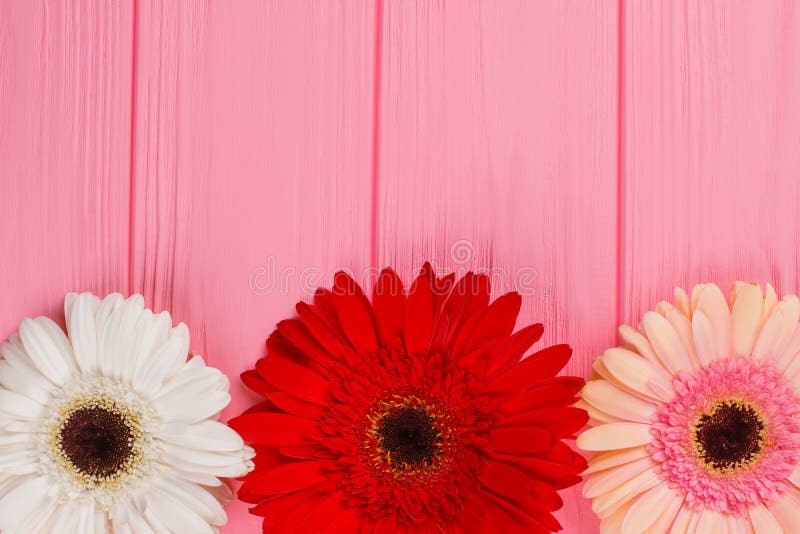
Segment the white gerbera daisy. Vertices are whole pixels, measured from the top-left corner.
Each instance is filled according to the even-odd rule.
[[[139,294],[126,299],[116,293],[102,300],[88,293],[70,294],[64,300],[68,338],[57,324],[45,317],[23,320],[18,331],[0,346],[0,528],[4,534],[45,532],[68,533],[109,533],[214,532],[227,521],[222,505],[231,499],[230,489],[217,477],[239,477],[251,470],[253,452],[232,429],[215,420],[230,401],[228,380],[218,369],[207,367],[198,355],[188,360],[189,333],[183,322],[173,329],[169,312],[156,313],[144,308],[144,300]]]

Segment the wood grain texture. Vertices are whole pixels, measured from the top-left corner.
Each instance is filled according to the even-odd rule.
[[[0,2],[0,193],[4,207],[0,232],[0,339],[5,339],[25,316],[48,315],[63,319],[63,299],[66,292],[86,290],[102,293],[127,290],[129,221],[132,12],[129,5],[120,2],[12,1]]]
[[[689,286],[702,281],[716,281],[725,291],[735,279],[772,282],[780,294],[798,289],[798,203],[800,199],[800,72],[800,8],[785,2],[630,2],[626,4],[624,160],[623,265],[623,318],[634,323],[658,301],[671,298],[673,285]]]
[[[461,272],[471,269],[489,270],[495,294],[517,289],[524,296],[519,325],[544,321],[547,333],[540,344],[571,343],[576,354],[566,371],[587,376],[591,359],[614,340],[616,315],[617,207],[617,4],[613,2],[486,2],[386,2],[382,19],[382,34],[377,232],[378,264],[395,265],[406,277],[428,259],[439,268]],[[565,493],[565,508],[558,514],[567,532],[592,532],[597,524],[576,488]]]
[[[165,1],[138,1],[133,266],[134,290],[143,292],[148,302],[158,308],[169,308],[191,327],[192,347],[231,378],[233,402],[223,416],[224,420],[259,400],[240,384],[238,376],[264,354],[265,339],[278,320],[294,315],[294,302],[310,298],[316,285],[329,285],[332,273],[340,266],[358,272],[368,267],[370,251],[371,183],[374,50],[374,12],[370,2],[327,3],[287,1],[273,2],[181,2]],[[229,509],[230,520],[224,532],[256,532],[260,519],[247,513],[246,505],[236,502]]]

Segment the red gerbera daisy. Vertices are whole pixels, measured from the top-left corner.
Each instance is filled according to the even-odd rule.
[[[586,462],[563,442],[587,422],[586,412],[571,406],[584,381],[578,377],[556,376],[572,354],[567,344],[550,347],[520,359],[544,331],[540,323],[513,332],[522,299],[511,292],[490,303],[488,277],[470,272],[456,283],[452,274],[438,279],[427,263],[407,293],[393,270],[384,270],[376,283],[372,305],[351,277],[338,272],[332,290],[318,290],[313,304],[297,303],[298,318],[282,321],[267,341],[268,356],[242,375],[243,382],[268,400],[229,422],[257,450],[255,471],[245,478],[238,497],[256,505],[251,512],[264,518],[264,532],[513,532],[549,532],[561,528],[551,513],[563,504],[556,490],[576,483]]]

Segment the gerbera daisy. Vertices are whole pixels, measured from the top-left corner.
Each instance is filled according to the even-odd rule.
[[[563,504],[556,491],[577,482],[586,462],[563,442],[586,423],[586,412],[570,406],[584,381],[576,377],[555,377],[572,353],[566,344],[547,348],[522,359],[525,352],[542,335],[542,324],[530,325],[512,334],[520,306],[520,295],[511,292],[490,303],[488,277],[469,273],[455,284],[453,274],[437,279],[427,264],[406,294],[395,271],[383,270],[375,286],[372,306],[351,277],[338,272],[332,291],[318,290],[313,304],[297,304],[299,318],[282,321],[267,341],[267,355],[241,377],[246,385],[269,399],[229,423],[257,450],[255,471],[246,477],[238,497],[256,505],[251,512],[264,517],[264,532],[548,532],[561,528],[551,514]]]
[[[607,350],[593,365],[598,378],[585,384],[580,405],[589,411],[591,428],[578,437],[578,447],[598,453],[589,460],[584,495],[592,499],[592,508],[602,519],[602,532],[668,532],[800,533],[800,327],[800,301],[792,294],[778,301],[774,289],[768,284],[764,293],[758,284],[737,282],[732,289],[730,307],[721,290],[714,284],[697,285],[690,296],[676,288],[674,304],[663,302],[645,315],[638,330],[625,326],[619,329],[624,346]]]
[[[86,293],[66,295],[65,310],[68,337],[57,324],[45,317],[23,320],[17,333],[0,347],[0,527],[3,533],[92,533],[214,532],[227,520],[222,505],[230,499],[230,490],[218,477],[240,477],[251,469],[253,452],[232,429],[215,420],[230,400],[228,379],[196,355],[187,361],[190,334],[183,323],[174,328],[168,312],[156,314],[144,308],[140,294],[126,299],[116,293],[102,300]]]

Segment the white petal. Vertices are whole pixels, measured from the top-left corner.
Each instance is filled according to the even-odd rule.
[[[195,471],[190,471],[179,469],[174,466],[170,466],[169,470],[174,476],[179,477],[191,483],[203,486],[217,486],[223,483],[218,477],[206,473],[202,473]]]
[[[199,397],[205,394],[221,389],[219,386],[225,384],[224,375],[217,369],[203,365],[202,367],[190,367],[184,366],[184,369],[164,384],[155,396],[157,404],[161,402],[168,404],[187,397]]]
[[[730,308],[720,288],[714,284],[704,284],[696,286],[693,292],[694,309],[703,313],[709,320],[713,328],[716,349],[715,353],[720,359],[729,357],[731,350],[732,328]]]
[[[154,486],[183,504],[207,522],[213,525],[220,526],[226,523],[227,517],[219,501],[215,498],[206,490],[194,484],[183,481],[179,479],[167,481],[160,479],[154,480]]]
[[[35,401],[42,405],[46,404],[50,396],[50,392],[53,387],[52,383],[47,380],[37,371],[33,368],[26,365],[16,366],[5,360],[0,360],[0,384],[8,389]]]
[[[605,367],[615,380],[629,390],[647,398],[667,402],[674,398],[675,393],[665,371],[634,353],[625,349],[615,348],[606,351],[600,359]]]
[[[652,469],[656,464],[651,458],[645,457],[593,475],[587,478],[583,488],[583,495],[587,498],[594,498],[604,494],[618,487],[646,470]]]
[[[656,411],[656,407],[653,403],[646,401],[639,397],[626,393],[605,380],[595,380],[587,382],[581,392],[581,396],[588,402],[604,412],[622,419],[646,423],[650,422]]]
[[[246,448],[240,455],[228,454],[219,454],[215,455],[201,454],[197,450],[179,448],[175,447],[165,455],[165,463],[177,470],[190,473],[199,473],[216,477],[231,478],[243,476],[252,469],[253,462],[244,458],[250,455]]]
[[[185,447],[217,451],[239,451],[245,446],[242,438],[232,429],[226,425],[215,421],[206,420],[190,425],[179,423],[166,424],[159,433],[159,437],[165,441]]]
[[[140,343],[137,347],[135,357],[137,370],[145,365],[156,350],[166,342],[172,330],[172,319],[169,313],[165,311],[155,315],[147,309],[144,313],[149,320],[147,324],[143,324],[144,329],[141,335]],[[135,375],[132,370],[131,376]]]
[[[201,397],[185,397],[182,401],[169,404],[163,403],[157,403],[156,407],[165,422],[177,422],[194,423],[203,419],[211,418],[220,412],[224,407],[228,405],[231,399],[230,394],[225,391],[214,391]]]
[[[103,328],[98,332],[102,358],[100,364],[104,374],[121,379],[126,375],[126,370],[129,376],[136,364],[134,353],[141,333],[135,331],[144,309],[144,301],[142,295],[134,295],[116,306],[107,320]]]
[[[176,533],[195,534],[203,534],[201,533],[213,534],[213,530],[209,524],[200,517],[197,513],[190,509],[182,502],[170,495],[156,488],[152,488],[151,493],[146,496],[148,509],[158,520],[172,532]]]
[[[189,341],[189,332],[185,324],[181,323],[172,330],[166,342],[159,347],[142,362],[133,377],[133,385],[138,389],[152,395],[159,389],[165,380],[185,363],[188,355]]]
[[[763,296],[759,285],[740,282],[735,282],[733,290],[731,316],[733,332],[733,339],[732,352],[734,357],[742,357],[747,356],[751,353],[756,337],[762,314]]]
[[[74,351],[77,364],[84,373],[95,373],[99,367],[97,327],[95,316],[100,303],[99,299],[90,293],[83,293],[79,295],[70,294],[65,302],[65,313],[67,328]]]
[[[31,478],[24,478],[0,500],[0,529],[8,532],[12,532],[25,522],[31,514],[36,512],[40,507],[46,505],[48,498],[52,498],[53,486],[46,477],[40,476]]]
[[[603,452],[595,455],[588,460],[589,467],[584,471],[584,475],[600,471],[631,462],[645,457],[649,455],[645,446],[640,446],[626,449],[609,451]]]
[[[26,351],[40,372],[55,384],[61,385],[70,377],[70,366],[67,360],[69,356],[64,354],[60,351],[59,346],[50,335],[50,330],[43,324],[50,319],[41,317],[36,319],[24,318],[20,324],[19,333]]]
[[[126,301],[122,295],[118,293],[114,293],[103,299],[97,311],[96,316],[99,362],[98,360],[99,371],[105,376],[115,377],[115,353],[116,343],[121,322],[121,315],[127,306]]]
[[[0,411],[20,419],[35,419],[41,414],[43,407],[41,404],[29,398],[14,392],[8,390],[4,388],[0,388]]]
[[[756,534],[782,534],[783,530],[778,522],[771,512],[762,504],[758,503],[749,509],[749,515],[751,524],[755,533]]]
[[[579,435],[576,443],[579,448],[589,451],[600,451],[620,449],[647,444],[653,440],[650,431],[650,425],[637,423],[611,423],[586,430]]]
[[[671,490],[666,482],[662,482],[644,493],[634,501],[623,522],[621,532],[625,534],[639,534],[645,532],[663,532],[663,529],[652,529],[662,516],[672,514],[670,518],[670,525],[683,501]]]
[[[657,355],[666,368],[672,372],[673,374],[680,370],[691,370],[692,366],[687,352],[678,334],[665,318],[656,312],[646,312],[643,318],[642,323],[646,333]]]

